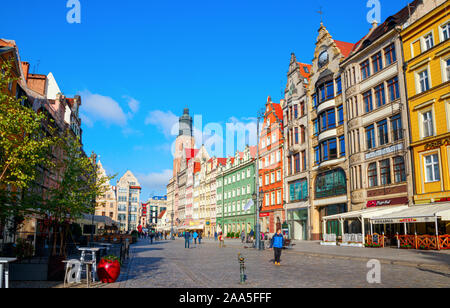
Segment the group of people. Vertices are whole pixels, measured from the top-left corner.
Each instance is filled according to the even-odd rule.
[[[269,249],[274,251],[274,259],[273,261],[274,265],[280,266],[282,249],[283,249],[285,243],[285,239],[280,229],[279,228],[270,240],[270,244]],[[199,245],[201,245],[202,236],[202,232],[192,231],[185,231],[178,234],[179,237],[183,237],[185,240],[185,248],[191,248],[192,244],[197,248],[197,240]],[[247,235],[243,230],[241,233],[241,239],[242,243],[247,240],[253,242],[255,234],[252,229]],[[224,242],[224,237],[222,232],[214,232],[215,241],[219,241],[219,247],[221,248],[225,247]],[[269,234],[267,233],[260,232],[260,239],[268,241],[269,239]]]
[[[167,240],[167,237],[171,235],[166,232],[159,232],[152,231],[148,232],[140,232],[139,234],[139,238],[144,239],[149,239],[151,243],[152,245],[153,243],[153,241],[166,240]]]
[[[184,231],[183,234],[183,236],[185,240],[185,248],[191,248],[190,245],[194,242],[195,247],[197,247],[197,239],[200,246],[201,244],[202,236],[202,232],[197,233],[196,231]]]

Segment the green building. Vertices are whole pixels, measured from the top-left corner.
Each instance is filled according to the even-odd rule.
[[[256,146],[252,147],[248,147],[242,152],[236,152],[235,157],[228,158],[225,166],[220,166],[216,176],[217,189],[216,194],[216,219],[218,230],[223,231],[225,236],[230,232],[242,232],[243,229],[247,235],[255,227],[256,209],[255,204],[245,210],[246,205],[251,201],[256,190],[255,167],[256,152],[257,150]]]

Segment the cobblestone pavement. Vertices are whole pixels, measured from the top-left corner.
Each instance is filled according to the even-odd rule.
[[[273,252],[268,250],[264,251],[257,251],[253,249],[247,249],[234,243],[222,248],[218,248],[218,243],[209,240],[196,248],[184,249],[184,240],[168,241],[162,241],[152,245],[144,240],[132,246],[131,258],[118,281],[107,287],[130,288],[156,288],[160,287],[193,288],[237,288],[242,287],[239,283],[240,274],[237,256],[239,252],[246,258],[246,272],[248,280],[244,287],[256,288],[263,287],[275,288],[298,287],[350,287],[354,288],[369,287],[450,287],[450,266],[442,266],[434,268],[406,266],[393,264],[381,264],[381,284],[369,284],[366,277],[369,269],[365,260],[354,260],[347,258],[325,258],[318,256],[309,256],[300,254],[294,251],[283,251],[282,258],[282,267],[274,266],[272,262]]]
[[[450,287],[450,264],[445,264],[438,258],[440,264],[415,265],[411,263],[401,264],[394,264],[387,262],[381,262],[381,284],[369,284],[366,277],[369,270],[366,259],[346,256],[330,255],[309,255],[293,250],[284,250],[282,256],[282,266],[275,266],[271,261],[273,257],[273,252],[268,250],[260,251],[245,247],[237,241],[228,241],[225,248],[219,248],[218,243],[211,240],[207,240],[196,248],[184,249],[184,240],[177,239],[176,241],[159,241],[152,245],[146,240],[142,240],[136,244],[131,246],[130,259],[122,266],[121,275],[115,284],[106,284],[96,283],[90,287],[95,288],[238,288],[242,287],[255,288],[348,287],[352,288],[395,287]],[[239,285],[240,276],[239,267],[237,256],[239,251],[245,259],[247,280],[245,285]],[[12,283],[12,287],[46,287],[61,288],[63,284],[53,284],[41,285],[37,283]],[[86,288],[85,284],[71,285],[71,288]],[[383,253],[394,253],[395,251]]]

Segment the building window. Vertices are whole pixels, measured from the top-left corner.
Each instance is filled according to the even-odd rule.
[[[391,118],[391,124],[393,140],[396,141],[403,139],[403,131],[402,126],[401,115],[399,114]]]
[[[423,136],[424,138],[435,135],[434,134],[433,119],[432,113],[432,110],[428,110],[430,111],[427,111],[422,114],[423,128]]]
[[[423,37],[424,43],[425,51],[431,49],[434,45],[433,37],[432,33],[430,33]]]
[[[299,136],[298,127],[295,127],[295,134],[294,132],[295,140],[295,144],[299,144]]]
[[[375,90],[375,98],[377,107],[381,107],[381,106],[385,105],[386,102],[385,97],[384,84],[380,84],[379,86],[375,87],[374,92]]]
[[[378,121],[377,125],[379,141],[379,145],[383,145],[389,142],[388,137],[388,133],[387,120],[383,120],[379,122]]]
[[[295,173],[301,172],[300,171],[300,156],[298,152],[297,155],[296,153],[294,157],[295,165]]]
[[[363,94],[363,99],[365,107],[365,109],[366,113],[372,111],[373,109],[372,93],[371,90],[368,91],[364,93]]]
[[[370,67],[369,60],[366,60],[360,64],[361,70],[361,75],[363,80],[369,77],[370,75]]]
[[[419,89],[419,93],[425,92],[425,91],[429,90],[430,86],[428,71],[428,69],[425,70],[418,73]]]
[[[302,165],[302,171],[306,170],[306,151],[302,151],[301,153]]]
[[[319,114],[320,124],[320,132],[322,132],[326,130],[331,129],[336,127],[336,121],[335,112],[334,108],[332,108]]]
[[[315,164],[319,164],[320,162],[320,152],[319,148],[320,150],[319,146],[317,146],[314,148],[315,158]]]
[[[296,103],[294,106],[294,118],[297,119],[298,117],[298,107]]]
[[[339,137],[340,151],[340,156],[343,157],[346,155],[345,148],[345,136],[343,135]]]
[[[339,76],[336,80],[336,94],[338,95],[342,93],[342,87],[341,76]]]
[[[319,198],[332,197],[339,195],[346,194],[347,190],[346,183],[346,177],[345,172],[341,169],[337,169],[335,170],[329,171],[318,175],[316,179],[315,188],[315,198]]]
[[[405,169],[404,158],[401,156],[399,156],[394,158],[394,177],[395,183],[405,182],[406,180],[406,174]]]
[[[304,126],[302,126],[300,127],[301,133],[301,140],[302,144],[305,143],[306,139],[306,130]]]
[[[301,179],[303,180],[298,180],[294,182],[289,184],[289,198],[290,202],[293,202],[302,200],[306,200],[308,196],[308,191],[307,180],[305,179]]]
[[[434,154],[426,156],[425,157],[425,164],[426,182],[431,182],[440,181],[439,163],[438,154]]]
[[[389,159],[385,159],[385,160],[380,161],[380,175],[381,185],[387,185],[391,184],[390,166],[390,162]]]
[[[318,95],[314,94],[312,96],[313,103],[313,107],[316,108],[318,104],[317,103],[317,96]]]
[[[373,69],[374,73],[376,73],[382,69],[382,59],[381,52],[378,52],[378,53],[372,56],[372,61]]]
[[[389,65],[395,62],[396,62],[396,55],[395,46],[393,42],[392,44],[387,47],[384,49],[386,65]]]
[[[377,166],[376,162],[369,164],[368,171],[368,177],[369,187],[373,187],[378,186],[377,177]]]
[[[448,22],[448,23],[442,26],[441,27],[443,41],[445,41],[449,39],[450,35],[450,22]]]
[[[334,85],[333,81],[330,81],[326,83],[326,99],[328,100],[333,98],[334,96]]]
[[[399,98],[399,92],[398,77],[396,77],[392,79],[388,81],[387,80],[389,96],[391,102]]]
[[[375,134],[374,125],[371,125],[366,128],[366,135],[367,145],[367,149],[371,149],[375,147]]]
[[[318,120],[317,118],[313,120],[314,124],[314,135],[317,135],[319,133],[319,129]]]
[[[344,122],[344,118],[343,105],[340,105],[338,108],[338,125],[342,125]]]

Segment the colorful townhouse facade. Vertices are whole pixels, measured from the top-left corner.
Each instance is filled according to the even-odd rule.
[[[350,43],[334,40],[323,24],[321,23],[315,49],[309,85],[309,92],[311,104],[309,105],[310,131],[310,146],[312,158],[310,162],[311,176],[311,240],[320,240],[322,233],[341,233],[339,223],[331,222],[324,227],[328,230],[322,230],[322,217],[349,211],[349,187],[348,182],[349,176],[346,149],[347,137],[347,128],[344,124],[347,111],[344,103],[342,91],[342,73],[340,64],[343,59],[348,56],[354,45]]]
[[[264,120],[259,141],[259,183],[260,197],[263,201],[259,217],[261,229],[261,232],[268,233],[276,233],[276,229],[281,229],[282,225],[286,218],[283,179],[284,142],[285,142],[283,127],[283,113],[281,104],[273,103],[269,95],[265,107]]]
[[[287,83],[285,91],[285,98],[281,106],[283,110],[284,126],[284,135],[286,139],[284,143],[284,170],[283,174],[284,180],[284,190],[286,203],[287,221],[290,238],[298,240],[306,240],[310,238],[309,229],[310,224],[309,219],[309,203],[308,198],[310,194],[310,170],[309,165],[310,155],[308,127],[309,127],[309,113],[307,112],[309,103],[308,96],[309,77],[311,72],[311,65],[298,62],[296,58],[295,54],[291,54],[291,58],[287,78]]]
[[[404,25],[401,32],[405,62],[405,72],[410,120],[411,146],[411,157],[414,163],[414,193],[413,198],[414,204],[450,204],[450,48],[450,3],[446,1],[424,1],[412,15],[410,24]]]
[[[240,233],[243,231],[247,234],[255,230],[256,214],[256,209],[255,205],[248,207],[249,203],[253,198],[253,194],[256,193],[255,183],[255,175],[256,147],[248,147],[242,152],[237,151],[234,157],[227,158],[225,166],[219,163],[216,178],[217,188],[216,192],[217,200],[216,223],[218,232],[222,232],[226,235],[231,232]]]
[[[379,209],[383,211],[388,207],[412,204],[412,166],[408,149],[410,145],[408,111],[403,67],[402,44],[399,30],[409,19],[410,14],[414,9],[414,5],[405,7],[397,13],[387,18],[382,24],[372,23],[372,27],[366,35],[356,43],[350,54],[341,63],[346,111],[345,120],[347,127],[347,150],[350,197],[348,211],[357,211],[365,209]],[[362,232],[361,221],[355,219],[344,224],[344,233],[356,234]],[[376,232],[392,235],[398,231],[399,225],[385,225]],[[365,230],[369,228],[366,220]]]

